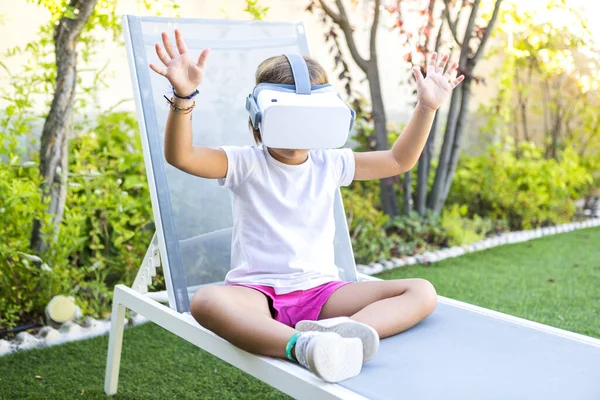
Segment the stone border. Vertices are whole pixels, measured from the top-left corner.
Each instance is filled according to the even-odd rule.
[[[446,248],[431,252],[427,251],[422,254],[400,258],[393,258],[390,260],[375,262],[365,265],[358,264],[357,268],[359,272],[367,275],[373,275],[384,271],[416,264],[424,263],[428,264],[474,252],[507,244],[518,243],[523,242],[542,237],[577,230],[600,226],[600,217],[589,219],[581,222],[577,222],[531,230],[509,232],[477,242],[465,245]]]
[[[111,322],[110,318],[103,320],[99,320],[89,317],[78,323],[70,321],[66,322],[56,329],[50,326],[43,326],[35,336],[25,331],[18,333],[13,340],[0,339],[0,357],[14,352],[50,346],[78,340],[86,339],[109,333]],[[137,325],[147,321],[146,318],[131,311],[131,322],[125,317],[125,324]]]

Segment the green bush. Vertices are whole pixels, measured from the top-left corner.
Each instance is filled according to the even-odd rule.
[[[460,206],[455,203],[442,211],[441,224],[448,237],[448,244],[451,246],[464,245],[482,240],[486,237],[488,233],[494,231],[494,225],[491,220],[483,218],[478,215],[474,215],[472,219],[466,217],[468,211],[468,207],[464,205]]]
[[[67,210],[63,224],[72,231],[67,238],[62,235],[63,247],[69,250],[64,255],[71,266],[82,271],[86,279],[74,287],[85,314],[99,316],[108,311],[113,287],[117,282],[131,285],[154,231],[150,198],[146,179],[143,156],[137,132],[137,121],[134,114],[118,112],[99,116],[93,131],[79,135],[71,141],[69,192],[67,198]]]
[[[552,224],[568,222],[575,212],[574,200],[583,197],[593,179],[591,175],[583,165],[575,150],[569,147],[562,151],[558,161],[553,159],[545,159],[543,150],[530,143],[521,143],[517,147],[509,145],[503,148],[498,145],[491,146],[486,153],[475,157],[466,156],[462,157],[454,179],[447,204],[467,205],[469,216],[477,215],[495,220],[506,220],[512,230],[525,229]]]
[[[448,241],[448,237],[442,226],[440,218],[433,213],[429,212],[422,216],[415,212],[408,216],[398,216],[389,220],[385,227],[387,235],[393,239],[394,243],[394,247],[391,252],[393,256],[411,255],[421,253],[427,248],[447,247]]]
[[[134,116],[128,113],[108,113],[99,117],[90,132],[83,132],[70,141],[70,162],[69,185],[64,218],[59,233],[54,240],[48,240],[48,251],[38,256],[30,254],[29,241],[33,218],[42,219],[45,233],[49,234],[50,225],[39,191],[40,178],[36,161],[23,163],[18,154],[23,153],[16,146],[18,133],[11,131],[7,125],[5,135],[0,135],[0,157],[6,161],[0,162],[0,291],[0,327],[12,327],[17,323],[37,319],[43,314],[43,309],[52,296],[60,294],[74,295],[85,315],[100,317],[108,314],[113,285],[117,283],[131,284],[153,233],[151,208],[144,170],[143,156],[137,133],[137,123]]]
[[[0,162],[0,298],[0,326],[7,325],[12,326],[22,318],[26,318],[35,310],[41,309],[43,305],[38,294],[48,286],[44,279],[49,277],[46,267],[37,266],[32,263],[36,258],[28,254],[29,236],[31,232],[33,220],[35,216],[43,218],[44,209],[41,202],[39,187],[40,182],[38,170],[35,164],[23,165],[19,157],[13,154],[8,162]]]
[[[390,251],[394,245],[393,240],[387,236],[384,228],[389,218],[388,216],[374,206],[378,193],[374,191],[369,190],[367,185],[363,187],[360,183],[354,183],[351,188],[342,188],[342,194],[344,207],[347,219],[355,257],[357,262],[365,264],[376,260],[387,259],[390,257]]]

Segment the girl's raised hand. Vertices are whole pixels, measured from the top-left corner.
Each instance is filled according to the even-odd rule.
[[[461,75],[455,79],[451,78],[453,73],[459,65],[454,61],[448,69],[444,72],[449,56],[445,54],[437,63],[437,53],[432,53],[428,62],[426,78],[424,77],[418,67],[413,67],[413,72],[417,85],[417,95],[419,103],[433,110],[437,110],[449,97],[453,89],[457,87],[464,79],[464,75]]]
[[[157,55],[166,68],[150,64],[150,68],[157,73],[167,78],[173,87],[176,94],[181,97],[185,97],[191,95],[202,81],[204,75],[206,60],[209,53],[209,49],[204,49],[201,53],[197,61],[193,60],[190,56],[185,45],[181,32],[176,29],[175,31],[176,47],[173,46],[167,34],[163,32],[162,38],[164,50],[158,42],[155,46]]]

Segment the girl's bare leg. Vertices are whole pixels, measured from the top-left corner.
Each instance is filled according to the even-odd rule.
[[[403,279],[388,281],[372,281],[352,283],[337,289],[325,304],[320,314],[319,319],[347,316],[356,321],[367,324],[375,329],[381,338],[388,337],[409,329],[432,313],[437,303],[437,295],[433,286],[428,281],[421,279]]]
[[[296,330],[274,320],[270,312],[267,297],[258,291],[250,288],[238,286],[206,286],[199,289],[194,295],[190,304],[190,310],[193,317],[203,326],[238,347],[252,353],[281,358],[286,358],[285,350],[287,342]]]

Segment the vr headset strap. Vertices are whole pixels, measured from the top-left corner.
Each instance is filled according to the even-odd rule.
[[[290,64],[295,83],[296,89],[296,94],[300,94],[311,95],[311,85],[310,81],[308,68],[304,59],[301,55],[297,54],[284,54],[288,60]]]

